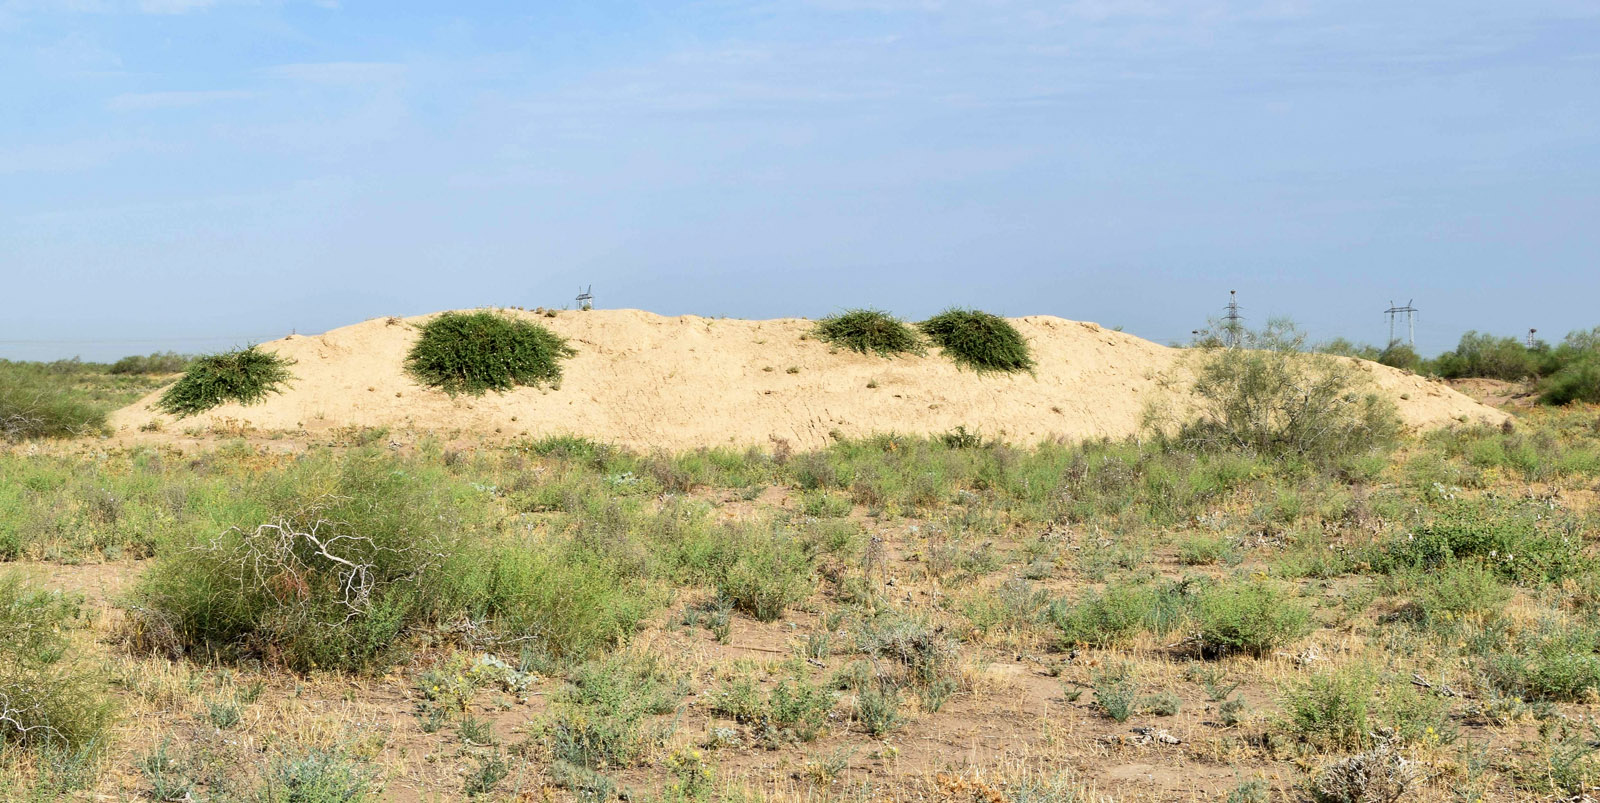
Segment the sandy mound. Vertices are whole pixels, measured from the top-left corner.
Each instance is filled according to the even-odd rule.
[[[1049,438],[1121,437],[1137,432],[1145,405],[1187,385],[1181,358],[1186,352],[1089,324],[1040,315],[1013,320],[1032,345],[1038,366],[1035,376],[992,376],[963,371],[933,350],[928,357],[881,358],[837,350],[804,336],[814,324],[801,318],[758,321],[661,316],[632,309],[561,313],[554,319],[518,311],[568,338],[579,354],[565,363],[562,387],[456,399],[418,385],[403,372],[402,361],[426,318],[371,320],[316,336],[294,336],[262,346],[296,360],[291,388],[257,406],[226,405],[179,423],[152,410],[156,393],[114,414],[111,424],[127,438],[162,437],[138,429],[156,419],[168,435],[198,426],[250,425],[260,429],[317,431],[346,426],[385,426],[417,431],[497,433],[506,437],[570,433],[643,449],[727,445],[768,445],[781,438],[797,448],[821,447],[832,433],[940,433],[960,425],[1025,445]],[[1431,428],[1466,419],[1498,423],[1506,416],[1442,385],[1375,364],[1363,363],[1413,428]]]

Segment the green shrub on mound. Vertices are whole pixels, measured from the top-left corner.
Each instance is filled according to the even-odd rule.
[[[979,372],[1015,372],[1032,370],[1034,364],[1027,341],[1013,325],[1001,317],[977,310],[950,308],[920,324],[921,330],[955,362]]]
[[[406,358],[406,370],[423,385],[439,388],[450,394],[480,395],[490,390],[504,392],[520,386],[558,385],[561,377],[561,361],[577,352],[562,338],[537,324],[494,312],[482,311],[469,313],[445,312],[421,326],[421,336]]]
[[[911,326],[884,311],[865,308],[850,310],[823,318],[816,324],[815,334],[820,340],[864,354],[871,352],[885,357],[903,353],[922,354],[927,350],[924,341]]]
[[[32,589],[13,571],[0,576],[0,754],[13,745],[79,753],[94,749],[110,718],[111,710],[94,673],[75,660],[66,629],[82,616],[78,602],[59,593]]]
[[[40,437],[73,437],[103,430],[107,412],[85,398],[82,392],[69,386],[68,381],[35,365],[6,363],[0,360],[0,441],[16,441]]]
[[[182,377],[163,394],[157,403],[157,407],[167,413],[181,417],[197,414],[231,401],[246,405],[262,402],[269,394],[281,391],[281,386],[292,378],[289,368],[295,361],[251,345],[243,349],[196,358]]]

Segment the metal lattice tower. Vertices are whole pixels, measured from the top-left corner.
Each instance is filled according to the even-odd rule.
[[[1391,299],[1391,307],[1384,312],[1389,316],[1390,337],[1387,344],[1392,345],[1396,342],[1395,329],[1398,314],[1405,314],[1408,332],[1408,344],[1415,349],[1414,324],[1414,317],[1418,310],[1412,306],[1412,300],[1408,300],[1407,306],[1396,306]]]
[[[579,310],[589,310],[593,308],[593,304],[592,285],[589,285],[587,290],[581,289],[576,298]]]
[[[1225,311],[1223,335],[1224,345],[1229,348],[1234,348],[1241,345],[1244,319],[1241,308],[1237,303],[1235,290],[1230,290],[1230,299]]]
[[[1538,329],[1530,328],[1527,335],[1527,348],[1532,349],[1535,347],[1535,335]]]

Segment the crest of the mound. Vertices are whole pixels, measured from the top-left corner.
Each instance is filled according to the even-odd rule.
[[[353,426],[514,438],[526,435],[572,434],[642,449],[681,449],[705,446],[769,446],[780,439],[799,449],[824,445],[835,435],[943,433],[958,426],[1023,445],[1049,439],[1118,438],[1141,432],[1152,404],[1184,407],[1192,350],[1170,348],[1094,324],[1041,315],[1010,319],[1027,340],[1035,363],[1032,373],[977,373],[946,359],[938,350],[887,357],[842,349],[815,338],[813,321],[802,319],[747,320],[661,315],[635,310],[537,312],[507,309],[503,313],[536,322],[567,341],[576,353],[564,360],[559,387],[520,387],[508,392],[453,396],[422,385],[404,369],[407,354],[429,317],[375,319],[312,336],[296,335],[259,346],[294,360],[294,380],[281,392],[250,406],[229,403],[179,422],[157,411],[157,393],[113,414],[111,425],[124,438],[169,438],[187,429],[210,426],[315,432]],[[1392,400],[1408,428],[1426,429],[1468,422],[1500,423],[1506,416],[1438,383],[1383,366],[1361,362],[1374,390]]]

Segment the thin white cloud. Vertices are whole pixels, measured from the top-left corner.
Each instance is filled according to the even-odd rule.
[[[120,94],[108,101],[107,108],[116,111],[140,111],[189,107],[222,101],[246,99],[254,96],[253,92],[230,90],[214,90],[212,91],[172,91]]]
[[[138,10],[147,14],[176,15],[209,8],[215,5],[215,0],[138,0]]]
[[[278,65],[264,71],[269,75],[309,83],[344,86],[386,83],[400,78],[405,72],[405,65],[392,62],[326,62]]]
[[[97,139],[64,142],[24,144],[11,147],[0,147],[0,174],[77,172],[96,168],[124,154],[142,147],[142,143],[136,141],[101,138]]]

